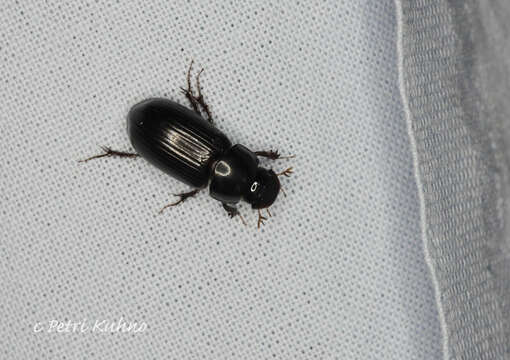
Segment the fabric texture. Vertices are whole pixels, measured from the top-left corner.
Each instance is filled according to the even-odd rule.
[[[510,244],[508,230],[508,152],[510,107],[508,103],[509,85],[509,62],[510,48],[507,40],[510,32],[507,22],[510,11],[510,3],[502,1],[487,2],[467,1],[396,1],[400,30],[401,87],[415,157],[416,175],[422,210],[422,223],[426,257],[432,272],[443,333],[444,358],[453,359],[510,359]]]
[[[473,1],[339,1],[320,2],[200,3],[78,1],[67,4],[8,1],[0,10],[1,133],[0,290],[0,359],[144,358],[309,359],[496,359],[508,357],[509,281],[507,221],[508,147],[508,54],[506,17],[509,7],[501,0],[481,5]],[[99,152],[98,144],[130,151],[124,120],[130,106],[147,97],[163,96],[186,104],[180,91],[190,59],[195,58],[195,75],[203,65],[202,86],[218,127],[234,141],[255,150],[275,149],[298,156],[291,161],[262,162],[278,170],[293,166],[296,174],[283,182],[287,197],[279,196],[266,227],[256,230],[256,217],[245,204],[241,209],[250,226],[228,218],[221,206],[204,193],[159,216],[157,211],[185,187],[140,159],[102,159],[83,164],[76,161]],[[75,331],[49,331],[51,321],[93,324],[96,320],[114,323],[121,319],[148,325],[143,332]]]

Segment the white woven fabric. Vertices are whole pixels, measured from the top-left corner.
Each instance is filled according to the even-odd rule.
[[[440,0],[404,1],[396,0],[399,23],[399,54],[401,90],[415,162],[416,177],[421,205],[423,238],[425,242],[425,255],[432,274],[437,296],[438,311],[443,332],[443,353],[445,359],[510,359],[510,244],[508,231],[509,157],[508,149],[510,109],[508,98],[510,91],[510,47],[507,40],[510,34],[507,22],[510,15],[510,3],[506,1],[479,2],[475,0],[445,1]]]
[[[405,121],[398,87],[395,8],[392,1],[341,1],[315,3],[258,1],[249,5],[227,2],[201,3],[78,1],[66,4],[7,2],[0,11],[1,178],[0,243],[0,359],[66,359],[89,358],[128,359],[312,359],[438,359],[441,355],[440,330],[430,277],[424,261],[419,222],[419,208]],[[240,208],[250,224],[248,228],[228,218],[219,204],[204,194],[159,216],[156,211],[186,187],[141,160],[105,159],[80,165],[77,160],[96,153],[100,144],[129,151],[124,119],[130,106],[146,97],[163,96],[185,103],[179,87],[184,85],[185,70],[191,58],[206,69],[201,82],[219,128],[236,141],[256,150],[275,148],[298,155],[293,161],[264,162],[278,170],[293,165],[296,175],[283,183],[288,197],[281,197],[272,208],[273,217],[261,231],[257,231],[255,214],[245,205]],[[73,322],[116,321],[120,318],[147,324],[147,330],[139,333],[48,332],[49,321]],[[44,331],[33,331],[38,323]]]

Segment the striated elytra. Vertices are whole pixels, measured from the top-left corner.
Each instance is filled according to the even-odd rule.
[[[266,208],[274,202],[280,189],[278,177],[273,171],[258,167],[259,161],[256,154],[241,145],[232,146],[228,138],[210,123],[194,112],[183,106],[167,99],[156,98],[146,100],[134,106],[128,114],[128,134],[131,142],[138,154],[163,171],[177,179],[193,187],[202,188],[210,182],[209,188],[211,197],[224,203],[233,204],[243,199],[251,204],[253,208]]]

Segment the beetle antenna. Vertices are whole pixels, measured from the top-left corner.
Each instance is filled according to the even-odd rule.
[[[290,167],[285,170],[281,172],[276,174],[278,176],[282,176],[282,175],[286,177],[290,177],[290,176],[293,172],[293,167]]]
[[[269,208],[266,208],[267,214],[268,212],[269,217],[272,217],[272,215],[270,211],[269,212]]]
[[[280,186],[280,191],[283,193],[284,197],[287,197],[286,193],[283,188],[283,187]]]

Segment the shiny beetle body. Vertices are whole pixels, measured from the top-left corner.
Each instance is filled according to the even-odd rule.
[[[146,100],[132,107],[128,115],[128,134],[131,142],[138,154],[163,171],[175,178],[195,188],[202,188],[209,184],[210,195],[223,203],[234,204],[242,199],[250,203],[256,209],[269,207],[274,201],[280,190],[280,183],[276,174],[271,170],[260,168],[257,155],[242,145],[232,145],[229,139],[212,124],[193,111],[168,99],[155,98]]]
[[[259,157],[265,157],[274,160],[293,157],[294,156],[281,157],[277,151],[251,151],[241,144],[233,145],[227,136],[214,126],[212,116],[201,92],[200,79],[201,70],[196,77],[196,96],[191,85],[191,71],[193,62],[191,62],[187,75],[187,88],[181,88],[192,108],[191,110],[171,100],[162,98],[151,98],[134,105],[127,116],[127,129],[130,140],[137,153],[114,150],[103,145],[103,153],[79,161],[82,162],[106,157],[135,158],[142,157],[169,175],[194,188],[192,191],[176,194],[179,200],[164,207],[160,212],[169,207],[180,204],[209,185],[209,193],[215,199],[221,202],[230,217],[239,216],[245,222],[235,205],[241,200],[248,202],[253,209],[258,209],[258,228],[267,218],[262,215],[261,210],[265,208],[270,217],[269,207],[275,200],[282,189],[278,176],[290,176],[293,168],[289,168],[279,173],[259,166]]]

